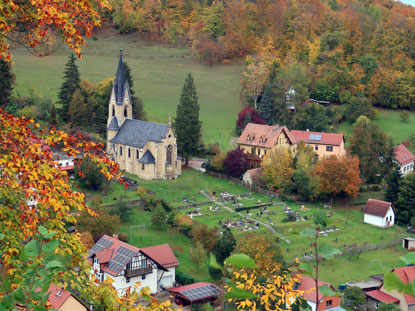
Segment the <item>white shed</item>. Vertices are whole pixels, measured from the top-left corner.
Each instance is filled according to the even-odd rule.
[[[392,204],[393,203],[373,199],[369,199],[366,204],[364,208],[364,222],[373,225],[384,228],[393,226],[395,218],[395,210]]]
[[[403,248],[410,250],[415,250],[415,238],[411,237],[407,237],[403,239]]]

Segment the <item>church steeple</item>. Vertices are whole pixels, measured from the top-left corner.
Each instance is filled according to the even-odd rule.
[[[123,63],[123,59],[122,55],[123,49],[120,49],[120,54],[117,72],[116,75],[116,79],[114,83],[114,93],[117,106],[118,105],[122,105],[123,103],[123,99],[125,92],[125,84],[126,84],[124,67]]]

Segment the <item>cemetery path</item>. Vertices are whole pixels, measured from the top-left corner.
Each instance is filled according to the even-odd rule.
[[[233,209],[228,206],[215,198],[211,198],[205,191],[201,190],[200,189],[200,193],[204,196],[210,200],[214,201],[214,202],[222,207],[228,211],[236,214],[242,217],[246,217],[249,219],[257,222],[269,229],[272,233],[284,241],[289,244],[290,242],[284,235],[279,232],[278,232],[271,226],[263,222],[253,218],[241,213],[237,212]]]

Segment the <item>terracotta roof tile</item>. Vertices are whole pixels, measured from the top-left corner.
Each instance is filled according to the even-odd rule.
[[[317,132],[305,131],[295,130],[291,130],[291,134],[295,139],[298,144],[301,141],[312,144],[327,145],[331,145],[340,146],[343,141],[344,143],[344,135],[342,134],[333,133]],[[309,136],[311,135],[315,135],[313,140],[309,138],[313,138],[313,136]]]
[[[316,288],[315,283],[315,279],[312,278],[307,276],[302,275],[299,279],[300,285],[298,288],[298,290],[306,291],[303,296],[307,300],[311,301],[316,302],[316,291],[315,293]],[[329,287],[334,291],[336,291],[335,290],[331,284],[324,282],[319,280],[318,283],[319,288],[320,286],[325,285]],[[319,290],[319,297],[323,298],[323,296]]]
[[[395,156],[395,160],[399,162],[400,165],[405,165],[411,162],[415,161],[415,157],[402,143],[394,148]]]
[[[241,144],[267,148],[271,148],[277,144],[277,140],[281,132],[285,133],[291,143],[291,144],[295,144],[295,140],[291,134],[287,127],[275,125],[275,126],[264,125],[251,123],[248,123],[240,136],[237,141],[237,144]]]
[[[400,300],[390,295],[379,290],[374,290],[366,293],[366,295],[376,300],[386,303],[396,303]]]
[[[381,217],[385,217],[391,205],[393,209],[392,203],[378,200],[374,199],[369,199],[366,204],[364,208],[364,214],[367,214],[376,216]]]
[[[114,252],[114,249],[112,248],[110,249],[105,249],[99,252],[95,253],[100,264],[107,263],[110,261],[113,256]]]
[[[179,264],[176,257],[168,244],[162,244],[164,245],[160,245],[143,248],[141,250],[143,253],[161,265],[166,268],[178,266]]]
[[[47,293],[50,293],[48,300],[49,304],[55,309],[59,309],[71,295],[71,293],[53,284],[51,284]]]
[[[392,272],[397,274],[401,281],[407,284],[411,282],[415,279],[415,266],[407,266],[405,267],[393,268]],[[404,297],[408,305],[413,304],[415,304],[415,297],[413,297],[407,294],[404,294]]]

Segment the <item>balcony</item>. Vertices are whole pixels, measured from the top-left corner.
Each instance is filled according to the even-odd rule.
[[[144,268],[140,268],[133,270],[125,270],[125,277],[133,277],[141,275],[151,273],[152,271],[152,267],[150,266],[148,266]]]

